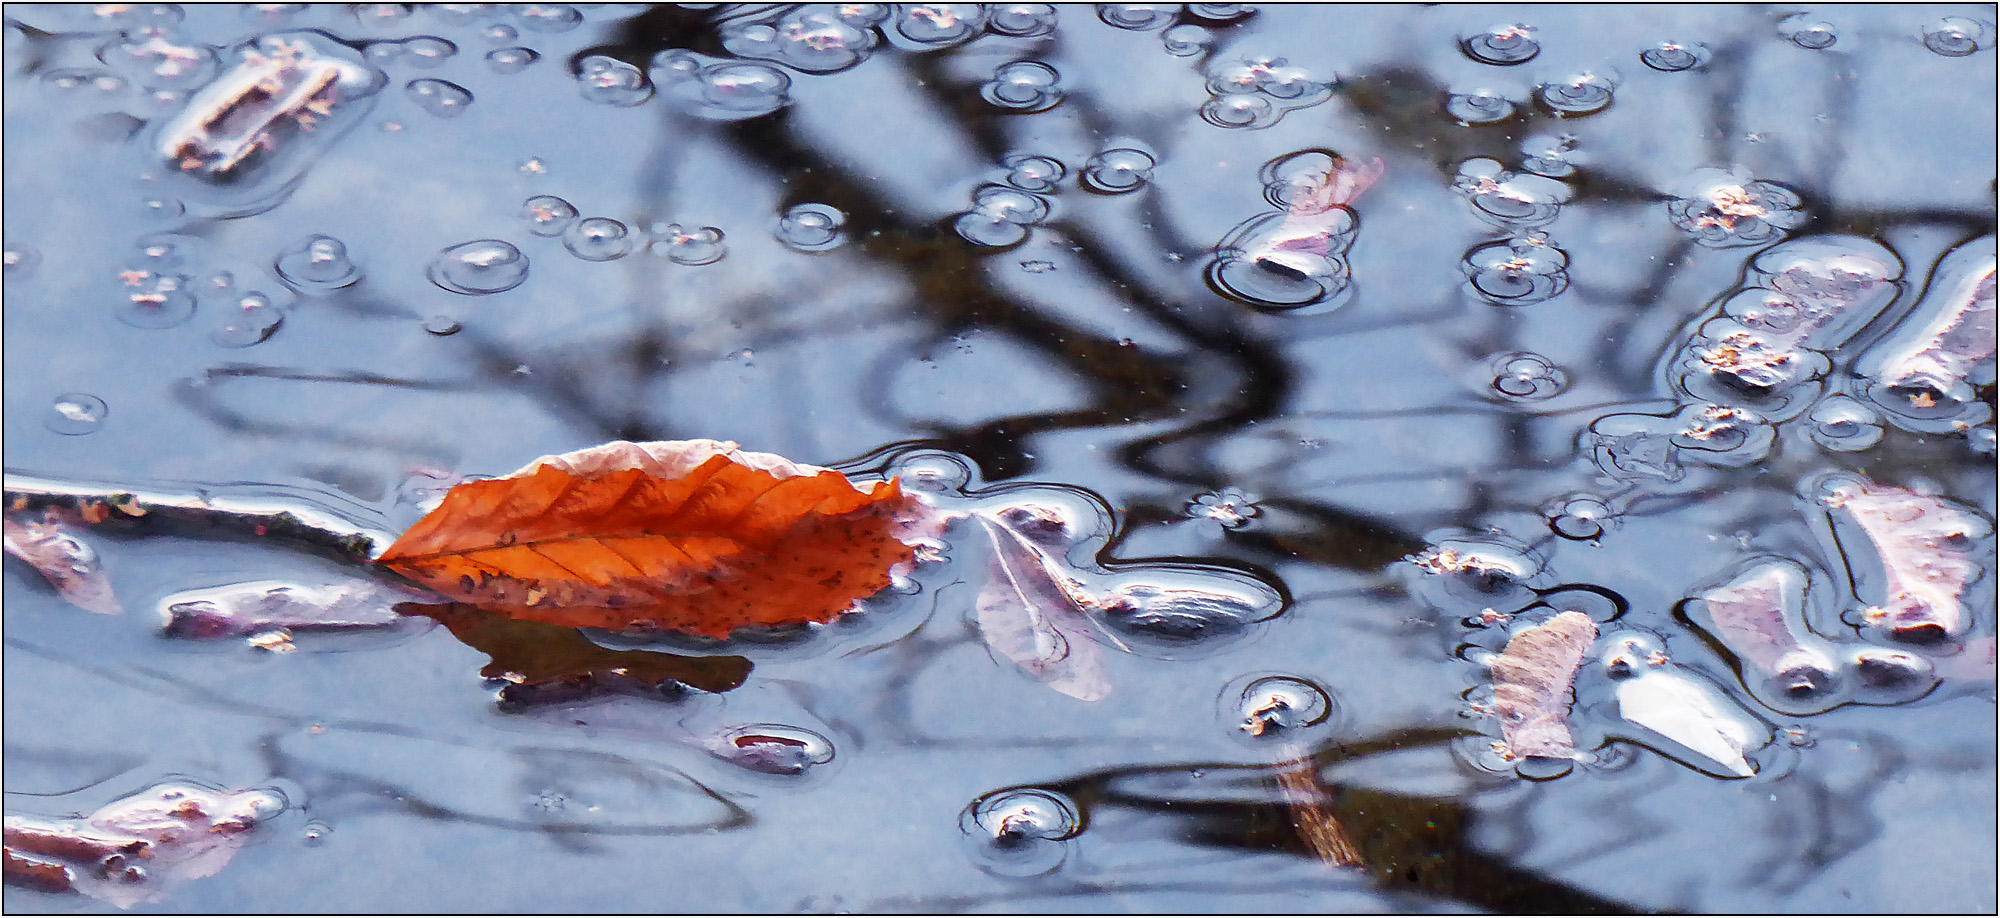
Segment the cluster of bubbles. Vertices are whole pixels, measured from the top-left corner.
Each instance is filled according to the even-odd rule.
[[[1646,66],[1654,70],[1664,72],[1680,72],[1699,68],[1706,64],[1712,55],[1710,49],[1703,43],[1668,40],[1640,52],[1640,60]]]
[[[779,219],[775,228],[775,236],[787,246],[795,250],[807,252],[820,252],[840,247],[847,239],[844,229],[845,214],[830,205],[817,203],[801,203],[790,208]]]
[[[1478,33],[1460,38],[1460,46],[1466,55],[1479,62],[1500,66],[1512,66],[1526,63],[1538,55],[1541,49],[1533,37],[1534,27],[1519,24],[1492,26]]]
[[[984,184],[974,191],[972,209],[954,220],[954,228],[963,238],[978,245],[1001,247],[1016,245],[1027,237],[1029,228],[1047,217],[1052,206],[1045,196],[1056,191],[1068,171],[1058,159],[1027,153],[1013,153],[1003,158],[1001,182]],[[1084,187],[1106,193],[1134,190],[1150,176],[1151,156],[1137,150],[1111,150],[1092,158],[1082,179]],[[1094,185],[1093,169],[1111,181],[1105,186]],[[1101,164],[1109,156],[1115,164],[1107,171]],[[1139,160],[1122,154],[1136,154]]]
[[[1346,202],[1379,177],[1379,162],[1367,167],[1348,163],[1331,150],[1305,150],[1274,159],[1262,169],[1266,201],[1275,209],[1240,224],[1220,242],[1206,275],[1211,286],[1222,295],[1256,306],[1290,311],[1310,306],[1332,308],[1351,288],[1351,269],[1344,256],[1358,234],[1359,218]]]
[[[1227,487],[1196,496],[1184,509],[1184,514],[1190,518],[1211,520],[1230,530],[1240,529],[1250,524],[1262,512],[1255,498],[1234,487]]]
[[[1801,196],[1779,184],[1751,179],[1747,169],[1738,167],[1728,170],[1713,168],[1699,169],[1688,181],[1690,192],[1667,203],[1671,222],[1700,244],[1715,248],[1768,244],[1783,237],[1785,232],[1806,222]]]
[[[1509,237],[1488,241],[1469,250],[1460,267],[1473,293],[1490,303],[1507,307],[1541,303],[1563,292],[1568,287],[1568,255],[1539,228],[1552,222],[1572,192],[1567,184],[1545,175],[1511,173],[1496,160],[1477,158],[1463,162],[1453,184],[1483,219],[1511,232]]]
[[[676,223],[658,223],[651,226],[648,235],[648,251],[682,266],[699,266],[715,263],[727,254],[723,231],[713,226],[686,226]]]
[[[1318,105],[1332,99],[1334,81],[1317,81],[1303,68],[1289,65],[1284,58],[1253,57],[1222,63],[1211,71],[1206,84],[1211,97],[1200,109],[1203,119],[1219,127],[1257,129],[1274,126],[1289,112]]]
[[[846,70],[867,59],[879,42],[875,27],[890,14],[887,8],[880,5],[852,6],[806,5],[776,15],[729,19],[719,27],[719,38],[725,50],[740,57],[775,62],[804,73],[825,74]]]
[[[1581,438],[1587,452],[1605,475],[1625,482],[1648,479],[1670,483],[1681,481],[1687,474],[1686,463],[1737,469],[1766,459],[1775,440],[1774,426],[1754,410],[1711,404],[1685,404],[1667,416],[1638,413],[1617,413],[1605,415],[1591,423]]]
[[[1021,113],[1033,113],[1047,110],[1057,105],[1063,99],[1063,92],[1059,84],[1060,74],[1053,67],[1037,61],[1021,60],[1003,64],[996,68],[991,79],[980,88],[982,97],[995,106]]]
[[[1832,47],[1837,43],[1838,39],[1834,26],[1828,22],[1816,20],[1809,13],[1797,13],[1782,19],[1777,26],[1778,34],[1790,40],[1799,47],[1811,50],[1821,50]]]
[[[1543,400],[1556,396],[1568,388],[1568,376],[1566,371],[1544,356],[1530,352],[1507,352],[1490,357],[1483,368],[1490,381],[1489,391],[1495,396],[1508,402],[1526,402]]]
[[[364,52],[368,60],[378,66],[406,65],[424,69],[436,68],[457,54],[458,47],[448,40],[433,36],[418,36],[409,39],[372,41],[365,44]]]
[[[682,113],[710,120],[735,121],[767,115],[790,103],[790,78],[776,67],[726,58],[717,58],[677,49],[663,52],[654,58],[650,71],[654,85]]]
[[[1050,203],[1039,195],[1004,184],[987,184],[974,191],[972,209],[958,217],[953,224],[955,231],[966,240],[977,245],[997,247],[1011,246],[1026,240],[1030,228],[1046,218],[1050,211]]]
[[[1922,41],[1926,48],[1938,54],[1949,57],[1964,57],[1979,51],[1994,48],[1997,27],[1993,22],[1956,16],[1949,16],[1922,28]]]
[[[588,101],[618,107],[631,107],[644,103],[652,97],[653,91],[645,73],[637,67],[618,59],[603,55],[588,55],[579,62],[576,78],[581,96]]]
[[[192,90],[209,82],[219,72],[220,64],[214,49],[203,44],[176,42],[172,26],[156,25],[123,32],[119,39],[106,43],[98,48],[96,57],[113,71],[138,86],[150,91],[174,93]]]
[[[442,118],[455,118],[462,114],[474,102],[471,92],[462,86],[448,81],[431,78],[419,78],[408,82],[405,86],[405,93],[418,108],[435,117]]]

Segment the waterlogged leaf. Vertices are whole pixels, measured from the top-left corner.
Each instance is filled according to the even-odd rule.
[[[1043,521],[1024,508],[1015,508],[996,514],[981,512],[974,514],[991,538],[995,551],[986,581],[975,600],[976,620],[983,639],[993,650],[1060,693],[1085,701],[1096,701],[1110,694],[1111,686],[1104,670],[1099,631],[1084,612],[1080,586],[1063,575],[1056,561],[1021,528]]]
[[[503,700],[518,705],[556,703],[604,693],[659,695],[661,683],[670,681],[717,694],[741,686],[753,668],[750,660],[740,656],[685,656],[647,650],[619,650],[601,647],[573,628],[505,617],[470,606],[404,604],[398,611],[429,617],[443,624],[458,640],[492,658],[480,675],[514,683],[502,691]]]
[[[1772,738],[1770,730],[1708,682],[1680,671],[1648,639],[1626,638],[1614,642],[1604,657],[1606,672],[1617,681],[1615,696],[1620,717],[1730,776],[1749,777],[1757,771],[1747,758],[1748,752],[1766,745]]]
[[[317,586],[277,581],[257,581],[240,584],[180,592],[164,597],[158,604],[165,633],[177,637],[203,639],[245,635],[273,629],[337,629],[383,627],[401,620],[394,605],[409,597],[363,580]]]
[[[4,529],[4,549],[6,553],[22,559],[40,571],[67,601],[85,610],[101,614],[120,614],[122,610],[93,549],[52,521],[20,521],[9,515],[0,524]]]
[[[721,638],[740,627],[827,621],[890,584],[892,567],[910,562],[915,549],[903,539],[929,511],[891,480],[859,488],[836,470],[797,464],[771,454],[740,451],[733,442],[693,441],[617,442],[535,461],[507,477],[461,483],[380,557],[381,564],[449,598],[523,620],[618,630],[675,630]]]
[[[1514,756],[1565,759],[1575,757],[1574,741],[1567,722],[1576,672],[1598,633],[1593,621],[1582,612],[1566,611],[1541,624],[1513,635],[1503,652],[1489,662],[1494,686],[1494,713],[1499,717],[1508,751]]]
[[[1970,624],[1960,594],[1980,572],[1972,550],[1976,542],[1992,531],[1984,520],[1941,499],[1900,488],[1853,482],[1833,486],[1826,498],[1827,506],[1845,512],[1861,528],[1877,552],[1885,575],[1883,603],[1865,610],[1864,621],[1899,638],[1924,642],[1960,636]]]
[[[174,882],[211,876],[223,868],[256,824],[286,809],[284,798],[264,790],[226,791],[185,782],[168,782],[115,801],[86,817],[66,819],[8,816],[5,821],[6,880],[50,891],[74,890],[123,908],[159,898]]]

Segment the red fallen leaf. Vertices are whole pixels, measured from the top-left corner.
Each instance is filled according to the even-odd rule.
[[[18,521],[9,515],[0,524],[4,529],[4,549],[6,553],[21,558],[41,572],[66,600],[83,609],[102,614],[120,614],[122,610],[98,561],[95,551],[51,521]]]
[[[891,584],[891,569],[912,559],[913,522],[932,516],[893,479],[859,489],[838,471],[793,463],[771,454],[740,451],[733,442],[691,440],[642,443],[618,442],[537,460],[507,477],[461,483],[382,555],[379,563],[447,597],[515,618],[569,626],[630,630],[675,630],[721,638],[741,626],[766,626],[829,620]]]

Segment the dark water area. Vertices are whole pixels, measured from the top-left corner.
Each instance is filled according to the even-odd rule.
[[[4,50],[4,462],[8,478],[254,503],[392,538],[447,484],[605,442],[712,438],[906,486],[962,516],[908,580],[836,622],[725,640],[493,625],[454,607],[278,636],[163,633],[159,609],[238,584],[391,582],[322,545],[143,520],[72,530],[97,554],[125,613],[84,612],[18,557],[5,562],[4,779],[9,820],[79,817],[167,781],[277,795],[223,866],[126,883],[132,901],[7,886],[8,912],[1075,911],[1990,912],[1996,909],[1995,28],[1993,6],[1074,6],[8,6]],[[1103,646],[1040,672],[1010,657],[976,610],[1013,542],[985,521],[1026,507],[1061,513],[1062,538],[1021,549],[1116,602],[1071,623]],[[509,680],[501,655],[621,676],[540,692]],[[1567,673],[1522,648],[1576,632]]]

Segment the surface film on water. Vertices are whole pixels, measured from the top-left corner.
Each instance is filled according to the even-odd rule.
[[[7,911],[406,912],[1995,912],[1996,20],[1991,6],[921,5],[8,4],[4,19],[5,636]],[[370,560],[459,488],[599,443],[714,438],[909,494],[899,560],[831,621],[698,634],[569,627],[445,603]],[[727,564],[709,580],[645,581],[663,596],[734,587]],[[573,544],[505,547],[560,568]],[[689,558],[720,549],[674,533]]]

